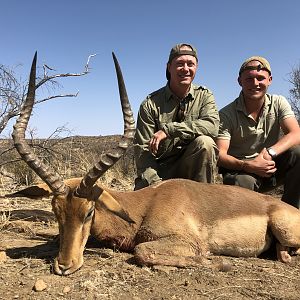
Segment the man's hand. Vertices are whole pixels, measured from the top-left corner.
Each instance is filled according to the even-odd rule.
[[[261,177],[270,177],[275,173],[277,169],[275,165],[275,163],[272,159],[272,158],[268,153],[265,147],[254,160],[248,161],[247,160],[246,167],[247,171],[256,174]]]
[[[160,142],[166,139],[167,137],[166,133],[162,130],[159,130],[153,135],[149,142],[149,149],[151,153],[155,156],[157,154]]]

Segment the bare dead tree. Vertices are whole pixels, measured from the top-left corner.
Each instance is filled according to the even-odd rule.
[[[294,111],[297,119],[300,124],[300,64],[296,67],[294,67],[289,75],[289,80],[288,80],[291,84],[292,86],[290,90],[289,91],[289,100]]]
[[[14,68],[8,67],[0,64],[0,134],[2,133],[11,119],[19,115],[20,111],[25,99],[28,87],[28,80],[25,81],[17,77],[16,67]],[[54,94],[60,85],[58,79],[66,77],[78,77],[86,75],[90,72],[90,59],[96,55],[94,54],[89,56],[82,72],[74,73],[56,73],[55,69],[50,67],[45,63],[41,68],[43,71],[41,75],[37,75],[36,82],[36,89],[43,87],[47,89],[47,93],[42,93],[50,95],[43,98],[35,100],[35,105],[47,101],[52,100],[56,98],[75,97],[78,95],[78,90],[76,93],[60,94]],[[57,155],[55,147],[60,140],[62,134],[71,133],[64,125],[56,129],[47,139],[35,139],[35,134],[33,130],[29,131],[30,143],[37,153],[41,158],[47,159]],[[13,145],[10,139],[0,139],[0,176],[11,177],[9,172],[6,170],[15,165],[18,170],[22,169],[20,166],[22,163],[16,153]],[[27,172],[27,166],[24,167],[24,172]]]
[[[22,103],[22,99],[24,99],[25,90],[25,86],[17,79],[15,73],[13,69],[0,64],[0,134],[6,126],[10,119],[17,115],[18,108],[20,109]]]
[[[24,101],[28,85],[28,81],[24,82],[16,76],[14,69],[0,64],[0,135],[6,127],[9,120],[15,117],[19,114],[21,108]],[[87,75],[90,71],[89,63],[91,58],[95,56],[95,54],[89,56],[86,64],[83,71],[78,73],[71,73],[49,74],[49,72],[55,71],[54,69],[45,64],[43,66],[43,72],[42,76],[38,76],[37,79],[36,89],[44,86],[49,89],[59,85],[57,79],[65,77],[77,77]],[[42,99],[37,99],[35,103],[36,104],[57,98],[71,97],[75,97],[78,95],[78,91],[75,93],[63,94],[51,95],[46,97]]]

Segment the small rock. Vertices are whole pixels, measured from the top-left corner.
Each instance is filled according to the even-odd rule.
[[[228,272],[232,270],[232,264],[229,264],[231,263],[224,261],[226,262],[221,263],[219,266],[219,270],[222,272]]]
[[[41,279],[37,279],[33,288],[34,291],[39,292],[40,292],[46,289],[47,288],[47,284]]]
[[[5,252],[6,251],[0,251],[0,263],[1,263],[7,260],[7,256]]]
[[[71,290],[70,286],[65,286],[63,290],[63,293],[66,294],[70,292]]]

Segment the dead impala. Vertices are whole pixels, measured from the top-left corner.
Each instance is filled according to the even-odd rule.
[[[117,75],[124,122],[124,136],[116,150],[107,152],[93,168],[81,179],[71,179],[63,181],[59,176],[35,156],[25,139],[25,131],[31,114],[35,96],[35,84],[36,54],[33,61],[27,98],[20,115],[14,127],[13,137],[16,148],[22,158],[41,178],[45,183],[37,185],[16,193],[14,195],[37,196],[53,196],[52,207],[59,224],[60,248],[54,263],[55,274],[66,275],[71,274],[82,266],[85,245],[90,234],[100,241],[125,251],[134,251],[136,262],[143,265],[198,266],[205,262],[205,258],[208,254],[227,255],[237,257],[255,257],[269,248],[272,240],[277,240],[277,254],[279,261],[288,262],[292,259],[288,253],[289,247],[300,248],[300,213],[297,209],[269,196],[232,186],[205,184],[182,179],[169,180],[141,190],[121,192],[108,189],[97,182],[101,175],[121,157],[132,140],[134,132],[134,121],[120,68],[113,53]]]

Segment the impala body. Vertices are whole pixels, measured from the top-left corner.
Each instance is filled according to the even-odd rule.
[[[113,246],[125,251],[133,251],[137,264],[148,265],[194,266],[205,263],[205,258],[211,254],[244,257],[257,256],[269,248],[272,240],[276,239],[278,259],[284,262],[289,262],[291,258],[288,252],[289,247],[300,248],[300,212],[295,208],[272,197],[234,186],[206,184],[183,179],[173,179],[136,191],[120,192],[108,189],[97,182],[101,175],[121,157],[132,139],[134,131],[134,123],[123,80],[115,57],[114,56],[118,78],[124,123],[124,137],[117,150],[110,151],[82,178],[63,180],[36,157],[24,138],[25,132],[34,101],[35,57],[31,72],[28,96],[20,116],[16,123],[13,135],[16,147],[22,158],[46,182],[15,193],[16,196],[38,197],[52,196],[52,207],[59,224],[60,248],[54,263],[55,274],[66,275],[71,274],[82,266],[85,245],[90,234],[106,245]]]
[[[275,198],[235,186],[205,184],[183,179],[167,180],[155,186],[151,186],[137,191],[120,192],[108,189],[98,184],[94,185],[92,194],[88,199],[75,197],[74,192],[81,179],[71,179],[64,182],[70,189],[69,196],[54,196],[52,203],[53,210],[59,223],[60,243],[59,253],[54,264],[55,273],[63,275],[71,274],[82,266],[84,249],[88,238],[90,234],[99,240],[100,244],[126,251],[133,251],[137,263],[143,265],[165,265],[182,267],[206,264],[206,257],[212,254],[239,257],[256,257],[268,249],[273,239],[278,241],[278,259],[287,263],[291,259],[287,251],[289,247],[300,248],[300,214],[297,209]],[[36,187],[35,196],[49,196],[49,189],[45,184],[41,184]],[[34,187],[30,187],[30,194],[26,189],[15,194],[30,197]]]

